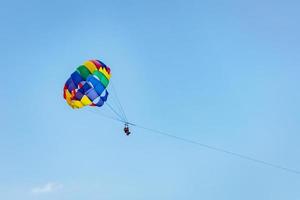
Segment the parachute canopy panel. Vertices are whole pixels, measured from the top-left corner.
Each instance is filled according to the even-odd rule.
[[[76,71],[72,73],[70,77],[66,82],[63,90],[63,94],[64,98],[70,107],[74,108],[81,108],[85,106],[96,106],[101,107],[107,99],[109,93],[106,89],[108,86],[111,75],[111,69],[102,62],[98,60],[91,60],[84,62],[84,64],[77,67]]]

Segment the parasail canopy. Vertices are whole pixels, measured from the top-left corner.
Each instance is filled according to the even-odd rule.
[[[108,87],[109,81],[111,77],[111,71],[109,67],[99,60],[88,60],[78,67],[77,67],[76,71],[72,73],[70,77],[66,82],[64,86],[63,93],[64,98],[69,105],[73,108],[78,108],[77,109],[81,108],[85,106],[94,106],[101,107],[107,99],[109,93],[106,88]]]

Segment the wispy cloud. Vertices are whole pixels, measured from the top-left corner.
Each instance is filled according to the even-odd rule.
[[[46,183],[45,185],[39,186],[32,188],[31,193],[34,194],[38,194],[51,193],[55,191],[59,190],[63,188],[63,185],[59,183],[51,182]]]

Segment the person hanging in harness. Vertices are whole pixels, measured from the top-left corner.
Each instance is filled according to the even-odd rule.
[[[127,136],[129,136],[131,133],[129,130],[128,124],[126,122],[125,124],[124,131]]]

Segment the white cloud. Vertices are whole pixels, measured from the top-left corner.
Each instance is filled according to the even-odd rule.
[[[32,188],[31,193],[34,194],[40,194],[49,193],[59,190],[63,188],[63,185],[59,183],[51,182],[49,182],[44,185]]]

